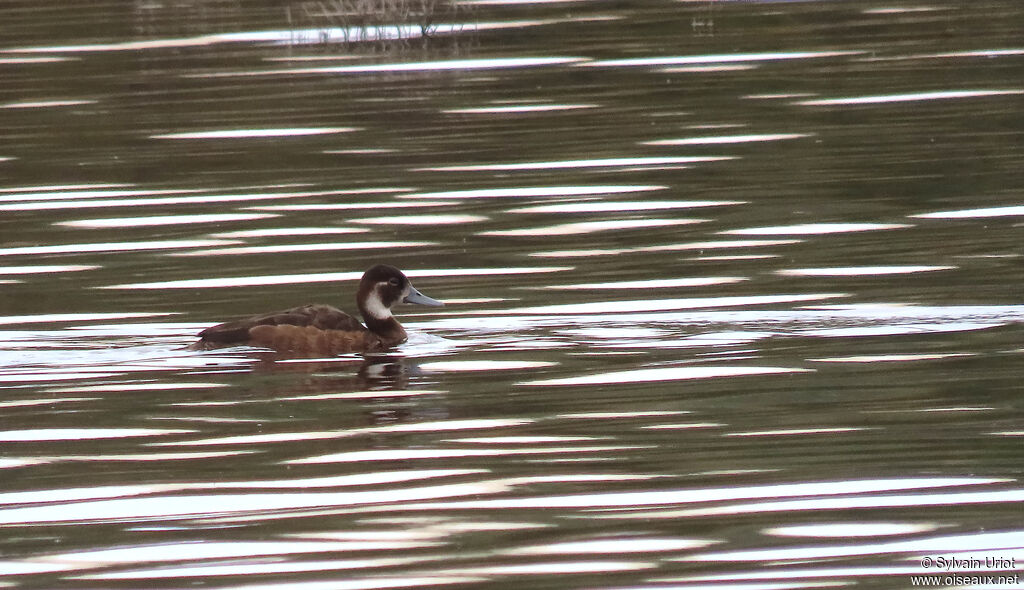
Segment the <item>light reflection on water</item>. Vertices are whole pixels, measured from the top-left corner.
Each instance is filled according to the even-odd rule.
[[[596,61],[583,64],[588,67],[615,67],[658,66],[690,64],[775,61],[812,59],[856,55],[861,52],[853,51],[801,52],[736,53],[713,55],[679,56],[636,58],[614,60]]]
[[[78,228],[106,228],[139,227],[186,224],[203,224],[210,223],[217,224],[235,221],[248,221],[276,217],[272,214],[201,214],[197,215],[179,215],[94,219],[57,222],[53,225]]]
[[[102,267],[94,265],[29,265],[27,266],[8,266],[0,267],[0,275],[44,274],[66,272],[76,272],[88,270],[93,270]]]
[[[319,135],[350,132],[359,130],[356,128],[279,128],[275,129],[253,129],[219,130],[196,132],[185,132],[150,136],[154,139],[219,139],[242,138],[260,138],[291,137],[309,135]]]
[[[54,107],[75,106],[93,104],[97,102],[93,100],[52,100],[50,101],[31,101],[0,104],[0,108],[13,109],[51,108]]]
[[[582,109],[595,108],[599,105],[589,104],[538,104],[536,105],[506,105],[486,107],[451,109],[442,111],[449,114],[498,114],[521,113],[531,113]]]
[[[80,194],[52,197],[48,194],[37,199],[45,202],[21,202],[0,205],[0,211],[54,211],[72,209],[109,208],[132,207],[155,207],[163,205],[173,206],[182,205],[195,205],[219,203],[249,202],[293,198],[303,198],[334,194],[352,194],[369,191],[343,191],[302,192],[222,194],[153,198],[83,198]],[[386,192],[403,189],[373,189],[368,192]],[[186,191],[191,193],[206,192],[199,189]],[[53,199],[76,199],[72,201],[57,201]],[[12,201],[19,197],[12,197]]]
[[[242,277],[219,279],[201,279],[102,286],[105,289],[183,289],[258,286],[315,282],[357,281],[362,275],[362,271],[352,272],[300,274]],[[405,272],[410,277],[428,277],[512,275],[558,272],[572,269],[569,267],[518,267],[489,269],[485,268],[447,269],[439,269]],[[344,248],[346,243],[331,245]]]
[[[481,232],[481,235],[502,237],[559,236],[585,234],[608,231],[653,228],[701,223],[707,220],[695,219],[629,219],[623,220],[576,222],[536,228],[523,228],[507,230],[496,230]]]
[[[853,223],[818,223],[814,224],[805,224],[790,226],[759,227],[728,230],[720,233],[732,235],[815,235],[900,229],[912,226],[905,224],[854,223]]]
[[[826,99],[805,100],[797,102],[797,104],[809,106],[862,105],[869,105],[902,102],[912,102],[996,96],[1024,94],[1024,90],[1017,89],[999,90],[981,89],[979,90],[955,90],[887,95]]]
[[[1020,5],[998,0],[980,8],[942,1],[926,6],[853,8],[834,2],[682,3],[667,7],[486,0],[425,32],[416,25],[349,26],[325,4],[315,15],[279,6],[141,4],[121,13],[86,4],[0,12],[8,37],[0,51],[4,78],[0,242],[0,471],[0,585],[10,587],[183,586],[346,588],[442,586],[597,588],[906,585],[925,556],[1024,558],[1017,513],[1024,496],[1019,462],[1021,345],[1018,69]],[[349,309],[361,271],[379,261],[397,265],[446,308],[395,307],[410,340],[389,354],[302,358],[244,346],[201,352],[186,349],[200,329],[222,320],[318,300]],[[959,572],[1019,572],[1016,565]]]
[[[708,250],[757,247],[787,245],[799,243],[801,240],[721,240],[717,241],[698,242],[679,244],[669,244],[612,249],[566,250],[561,250],[530,253],[531,257],[554,258],[567,258],[601,256],[614,255],[628,253],[646,253],[695,250],[699,251]]]
[[[656,140],[643,143],[647,145],[664,146],[697,145],[707,145],[728,144],[762,142],[768,142],[809,137],[809,134],[792,134],[787,133],[783,134],[743,135],[697,137],[674,139]]]
[[[430,62],[346,65],[237,72],[222,72],[211,74],[189,74],[188,77],[203,78],[216,78],[262,76],[328,74],[365,74],[399,72],[424,72],[458,70],[487,70],[513,68],[523,68],[571,64],[582,60],[575,57],[523,57],[521,58],[507,58],[470,60],[453,60]]]
[[[523,187],[492,189],[480,189],[421,193],[399,194],[399,198],[414,199],[519,198],[587,196],[655,191],[663,190],[669,187],[657,185],[596,185],[594,186],[561,186],[539,187]]]
[[[956,268],[952,266],[878,266],[874,267],[849,267],[782,269],[776,273],[787,276],[824,276],[831,277],[877,275],[895,275],[950,270]]]
[[[101,189],[92,187],[125,186],[104,184],[105,185],[83,185],[43,187],[26,187],[5,189],[0,197],[0,202],[19,202],[84,199],[90,199],[134,196],[138,197],[156,195],[183,194],[202,192],[196,189],[174,190],[148,189]]]
[[[1024,216],[1024,205],[1017,206],[995,207],[989,208],[973,209],[953,211],[946,211],[912,215],[911,217],[934,219],[964,219],[993,217],[1016,216]]]
[[[624,167],[641,167],[712,162],[733,159],[728,156],[665,156],[661,157],[624,157],[577,160],[480,164],[476,165],[461,165],[419,168],[419,171],[451,172],[482,171],[555,170],[560,169]]]
[[[702,379],[719,377],[753,375],[795,372],[805,371],[807,369],[775,367],[744,366],[740,367],[722,366],[712,367],[685,367],[644,369],[600,374],[589,376],[523,382],[522,385],[535,386],[590,385],[684,380],[689,379]]]
[[[742,202],[732,201],[655,201],[613,202],[605,201],[601,202],[586,202],[535,206],[510,209],[506,212],[513,213],[595,213],[644,211],[706,207],[743,204]]]
[[[638,281],[625,281],[601,283],[591,283],[567,285],[550,285],[539,288],[547,290],[585,290],[608,289],[640,289],[663,288],[693,287],[728,284],[748,280],[743,277],[698,277],[696,278],[662,279],[657,279]]]
[[[13,63],[47,63],[68,58],[45,58],[22,57],[17,54],[74,53],[119,51],[133,52],[168,49],[211,46],[228,43],[266,43],[311,44],[342,41],[352,37],[361,37],[371,33],[365,40],[400,39],[418,37],[422,32],[419,26],[379,26],[368,29],[357,27],[350,29],[335,28],[310,30],[273,30],[207,35],[185,38],[171,38],[129,42],[47,46],[32,46],[5,48],[0,51],[17,56],[3,58],[10,60],[21,60]],[[468,29],[520,28],[548,24],[554,21],[511,21],[500,23],[476,23],[470,27],[463,24],[434,26],[434,34],[458,33]],[[505,60],[480,60],[497,63],[491,67],[509,67],[507,63],[514,65],[531,65],[534,61],[549,63],[543,59],[535,60],[510,58]]]
[[[205,249],[198,249],[187,252],[181,252],[173,255],[180,256],[216,256],[273,253],[308,252],[318,251],[391,249],[404,248],[417,248],[436,244],[432,242],[401,242],[371,241],[369,242],[342,242],[280,245],[272,246],[257,246]]]
[[[437,215],[422,215],[392,216],[361,218],[355,218],[351,220],[352,223],[372,225],[442,225],[461,224],[478,222],[487,220],[488,217],[476,215],[467,215],[439,214]]]
[[[0,256],[31,256],[61,254],[97,253],[112,252],[123,252],[143,250],[166,250],[218,246],[237,243],[229,240],[166,240],[158,241],[122,242],[69,244],[63,245],[36,246],[0,248]]]

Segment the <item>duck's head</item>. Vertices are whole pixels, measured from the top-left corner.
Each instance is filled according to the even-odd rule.
[[[392,316],[390,308],[399,303],[406,303],[433,306],[443,306],[443,303],[423,294],[413,287],[409,279],[398,269],[390,265],[379,264],[366,271],[361,279],[357,295],[357,303],[362,314],[367,321],[371,318],[384,321]]]

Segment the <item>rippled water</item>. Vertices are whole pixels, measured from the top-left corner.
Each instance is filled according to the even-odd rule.
[[[1022,454],[1022,131],[1022,7],[1016,2],[663,2],[642,5],[485,0],[456,13],[466,20],[438,23],[427,41],[405,23],[351,31],[323,14],[329,3],[112,2],[0,6],[0,344],[0,586],[32,588],[266,587],[347,589],[431,586],[542,588],[696,588],[909,587],[917,574],[1011,575],[1024,569]],[[401,308],[410,341],[389,355],[298,358],[245,347],[188,351],[197,330],[226,319],[316,301],[348,308],[361,272],[378,261],[397,265],[445,308]],[[967,586],[1012,587],[1004,581],[966,580]]]

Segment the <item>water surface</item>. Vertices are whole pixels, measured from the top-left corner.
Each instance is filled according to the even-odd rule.
[[[288,587],[702,588],[907,587],[913,574],[1018,574],[1024,560],[1020,436],[1024,436],[1021,259],[1022,8],[1015,2],[664,2],[644,4],[484,1],[463,5],[424,38],[404,21],[351,30],[310,4],[113,3],[1,7],[0,172],[0,585],[17,588]],[[446,308],[400,308],[411,340],[388,355],[295,358],[246,347],[189,352],[196,331],[224,319],[316,301],[348,308],[361,272],[379,261],[394,264]],[[939,557],[962,560],[955,569],[937,571]]]

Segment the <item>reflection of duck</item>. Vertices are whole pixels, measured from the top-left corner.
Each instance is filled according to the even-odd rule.
[[[386,265],[377,265],[364,272],[356,296],[357,304],[366,326],[353,317],[331,306],[312,304],[217,325],[199,332],[200,341],[194,347],[203,348],[236,344],[247,344],[275,349],[284,352],[316,354],[333,354],[381,351],[405,342],[408,334],[391,313],[391,307],[400,302],[436,306],[444,304],[419,292],[399,269]]]

